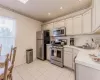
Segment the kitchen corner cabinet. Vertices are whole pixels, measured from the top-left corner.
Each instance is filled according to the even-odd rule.
[[[68,35],[73,35],[73,27],[72,18],[68,18],[70,19],[66,19],[65,21],[66,33]]]
[[[82,30],[83,34],[86,34],[91,33],[92,27],[92,19],[91,15],[92,17],[91,13],[92,15],[91,10],[89,10],[89,11],[83,14],[83,26]]]
[[[95,2],[95,6],[96,18],[95,16],[96,20],[96,28],[100,27],[100,0],[94,0]]]
[[[100,0],[93,0],[93,6],[92,10],[93,22],[92,21],[93,25],[92,23],[93,27],[92,25],[92,31],[94,31],[100,27]]]
[[[79,34],[83,33],[82,32],[82,15],[78,15],[80,16],[75,16],[73,19],[73,33],[74,35]]]
[[[60,20],[62,21],[54,22],[54,28],[58,28],[63,27],[65,26],[64,21],[65,20]]]
[[[47,44],[47,51],[46,49],[47,56],[47,60],[50,61],[50,57],[51,51],[51,45]]]

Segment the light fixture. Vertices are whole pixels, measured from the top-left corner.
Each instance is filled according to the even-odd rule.
[[[61,5],[60,9],[62,10],[63,8]]]
[[[52,15],[50,14],[52,13],[48,13],[48,16]]]
[[[26,4],[28,1],[29,0],[17,0],[24,4]]]

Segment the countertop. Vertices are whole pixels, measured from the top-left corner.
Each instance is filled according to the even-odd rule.
[[[100,70],[100,64],[92,60],[92,58],[88,55],[91,54],[96,54],[97,55],[100,51],[97,49],[92,50],[91,48],[91,50],[83,49],[73,46],[67,46],[69,45],[63,47],[67,48],[66,47],[75,49],[79,50],[79,52],[75,60],[75,63],[80,64],[85,66],[90,67],[94,69]]]

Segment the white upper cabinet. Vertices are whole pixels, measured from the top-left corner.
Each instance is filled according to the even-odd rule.
[[[90,33],[91,33],[92,27],[92,21],[91,14],[91,10],[89,10],[89,11],[83,14],[83,26],[82,30],[83,34]]]
[[[92,23],[93,27],[92,25],[92,31],[95,31],[99,26],[100,28],[100,0],[93,0],[93,4],[94,3],[92,11],[94,12],[92,12],[93,16],[92,14],[93,18],[93,25]]]
[[[65,26],[64,21],[65,20],[60,20],[62,21],[54,22],[54,28],[58,28],[63,27]]]
[[[42,28],[42,30],[46,30],[46,25],[43,25]]]
[[[51,24],[47,24],[43,26],[43,30],[50,30],[50,36],[54,35],[53,34],[53,23],[49,23]]]
[[[49,23],[51,24],[47,24],[43,26],[43,30],[52,30],[53,28],[53,23]]]
[[[80,15],[73,18],[73,32],[74,36],[76,34],[81,34],[82,32],[82,15]]]
[[[65,21],[66,33],[68,35],[73,35],[73,27],[72,18],[68,18],[70,19],[66,19]]]
[[[95,1],[96,7],[95,9],[97,10],[95,10],[96,12],[96,24],[97,28],[100,27],[100,0],[95,0],[96,2]]]
[[[48,30],[52,30],[53,28],[53,23],[49,23],[51,24],[47,24],[47,28]]]

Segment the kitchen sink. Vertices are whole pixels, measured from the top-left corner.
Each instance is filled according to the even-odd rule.
[[[95,48],[84,46],[76,46],[76,47],[84,49],[93,49]]]

